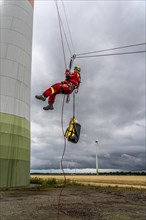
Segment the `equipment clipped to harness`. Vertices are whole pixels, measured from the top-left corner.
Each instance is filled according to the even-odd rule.
[[[71,70],[72,66],[73,63],[75,58],[76,58],[76,55],[74,53],[70,60],[69,67],[69,72]],[[66,103],[69,103],[70,101],[70,95],[68,94],[66,99]],[[75,90],[77,91],[77,89]],[[76,92],[76,93],[77,93],[78,92]]]
[[[80,125],[75,117],[75,96],[76,92],[74,90],[73,97],[73,117],[70,119],[69,126],[66,131],[64,136],[69,140],[67,141],[73,142],[71,143],[76,143],[78,142],[80,137],[81,125]]]
[[[80,136],[81,126],[78,122],[75,117],[74,117],[70,119],[69,126],[66,131],[65,134],[65,136],[68,140],[69,141],[73,143],[77,143],[79,140]]]

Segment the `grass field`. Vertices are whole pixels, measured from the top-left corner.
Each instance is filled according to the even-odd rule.
[[[66,180],[69,180],[78,183],[89,185],[100,186],[98,185],[105,186],[112,186],[127,187],[142,188],[146,189],[146,176],[121,176],[117,175],[109,176],[108,175],[106,176],[84,175],[66,175]],[[31,175],[31,177],[44,178],[42,179],[54,178],[57,180],[64,180],[64,176],[62,175]]]

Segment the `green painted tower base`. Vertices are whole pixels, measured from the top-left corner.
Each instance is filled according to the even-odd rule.
[[[29,178],[30,168],[30,122],[23,118],[16,116],[8,114],[0,113],[0,188],[5,187],[5,188],[21,186],[28,186],[30,177]]]

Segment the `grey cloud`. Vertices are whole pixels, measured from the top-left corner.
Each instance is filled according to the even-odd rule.
[[[82,70],[82,82],[80,86],[79,92],[76,96],[76,117],[82,126],[80,139],[78,144],[72,144],[67,141],[67,147],[64,159],[64,165],[73,168],[91,168],[95,167],[95,140],[99,139],[98,153],[99,161],[99,167],[104,168],[127,169],[144,169],[145,160],[144,156],[145,152],[145,127],[139,126],[145,124],[145,54],[139,54],[137,55],[129,55],[80,59],[75,59],[74,65],[80,65]],[[49,112],[42,109],[48,103],[35,100],[34,96],[41,93],[51,85],[64,79],[64,73],[65,69],[60,37],[57,14],[54,2],[50,1],[37,1],[34,13],[33,50],[32,69],[32,84],[31,109],[32,151],[31,168],[40,169],[59,168],[64,144],[64,140],[61,125],[61,114],[63,95],[58,95],[54,107],[54,111]],[[145,41],[145,20],[144,3],[139,1],[112,1],[108,2],[96,1],[64,1],[65,5],[76,53],[92,51],[137,43]],[[68,126],[69,121],[72,116],[72,95],[69,103],[64,105],[64,131]],[[65,49],[68,65],[70,57],[70,54],[65,43]],[[61,4],[59,1],[59,7],[62,13]],[[145,48],[141,46],[140,50]],[[127,51],[123,49],[122,52]]]

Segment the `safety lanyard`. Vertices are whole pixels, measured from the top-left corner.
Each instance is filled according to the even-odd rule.
[[[73,93],[73,118],[75,118],[75,90]]]

